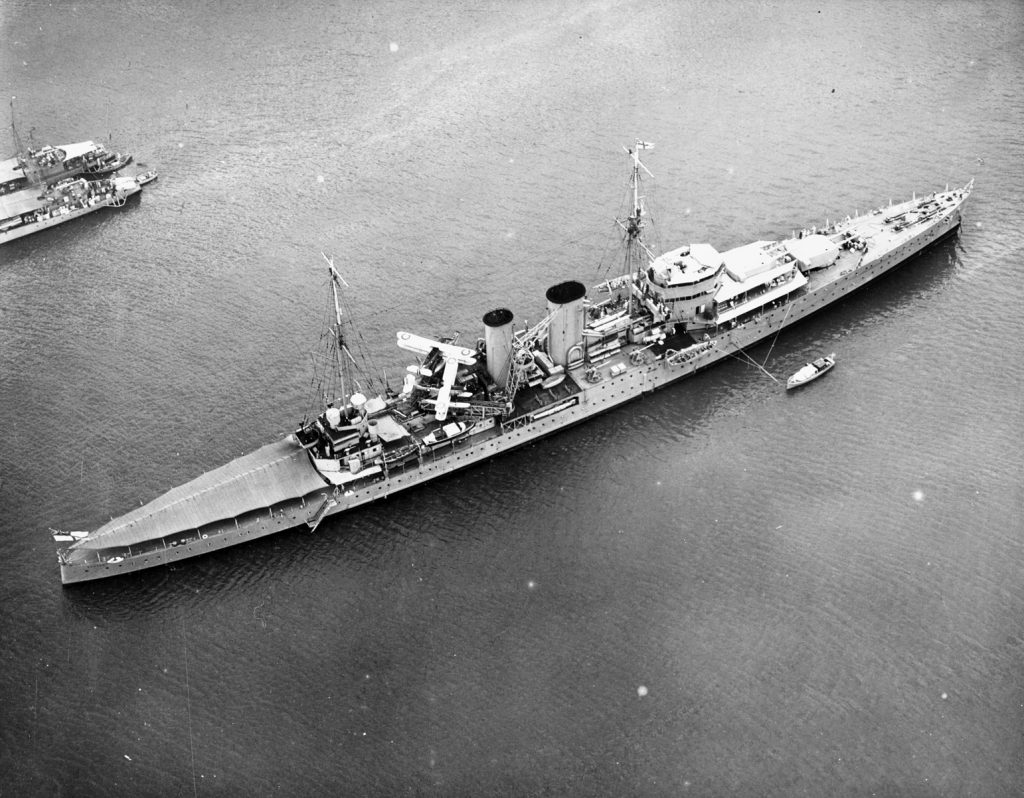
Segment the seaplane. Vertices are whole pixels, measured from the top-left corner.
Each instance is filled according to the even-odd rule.
[[[433,340],[406,332],[399,331],[397,335],[397,344],[399,348],[418,354],[424,358],[424,364],[418,370],[421,375],[429,377],[434,376],[436,367],[443,360],[444,364],[441,383],[436,399],[429,399],[424,402],[434,405],[435,417],[438,421],[444,421],[447,417],[448,409],[452,407],[451,394],[460,365],[472,365],[476,363],[477,352],[473,349]]]

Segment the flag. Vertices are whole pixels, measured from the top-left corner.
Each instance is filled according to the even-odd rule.
[[[636,144],[638,149],[654,149],[654,144],[643,141],[637,140]]]

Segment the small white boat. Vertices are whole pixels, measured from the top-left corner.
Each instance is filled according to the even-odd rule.
[[[474,425],[470,423],[458,421],[460,422],[451,422],[423,437],[422,443],[429,448],[433,448],[444,444],[453,443],[467,436]]]
[[[805,384],[821,376],[831,369],[835,364],[835,352],[830,355],[818,358],[804,366],[787,379],[787,389],[792,389]]]
[[[148,171],[134,176],[134,179],[140,187],[149,183],[157,179],[159,174],[154,170],[150,170]]]

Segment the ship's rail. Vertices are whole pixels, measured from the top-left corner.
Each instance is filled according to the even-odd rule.
[[[665,361],[671,365],[676,366],[682,365],[703,353],[709,351],[717,345],[715,339],[708,339],[681,350],[674,350],[670,349],[665,352]]]

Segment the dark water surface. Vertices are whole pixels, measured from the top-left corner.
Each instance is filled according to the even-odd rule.
[[[162,175],[135,203],[3,246],[0,262],[0,795],[839,795],[998,796],[1020,794],[1024,783],[1024,399],[1024,246],[1024,7],[1018,3],[498,3],[7,3],[0,5],[0,85],[40,144],[102,138]],[[647,157],[655,249],[706,240],[721,249],[976,178],[962,234],[777,340],[766,367],[780,378],[814,355],[837,351],[839,364],[829,377],[794,395],[737,360],[537,445],[348,516],[133,577],[62,588],[48,527],[86,529],[294,428],[305,407],[324,301],[321,251],[334,254],[352,286],[361,332],[376,361],[395,375],[405,362],[393,331],[478,336],[483,312],[503,305],[536,322],[547,286],[572,277],[590,284],[618,271],[616,225],[629,173],[622,145],[639,136],[657,144]]]

